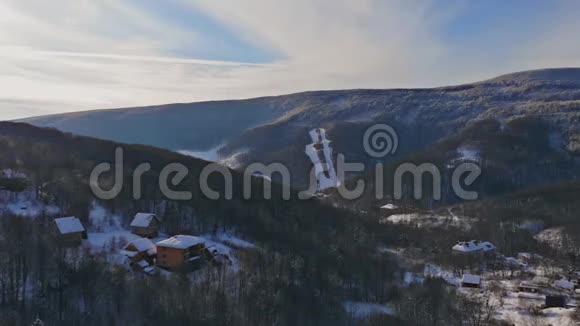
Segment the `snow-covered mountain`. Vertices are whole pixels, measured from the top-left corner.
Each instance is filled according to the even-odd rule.
[[[524,117],[542,118],[552,129],[552,145],[565,152],[580,153],[580,67],[530,71],[510,74],[477,83],[448,87],[428,89],[349,90],[308,92],[281,96],[240,100],[176,104],[148,107],[90,111],[29,118],[21,120],[38,126],[53,127],[64,131],[123,142],[145,144],[202,156],[207,159],[218,158],[232,167],[242,167],[254,162],[283,162],[292,172],[293,180],[297,186],[306,184],[312,163],[304,153],[304,146],[311,143],[308,131],[316,128],[324,128],[329,138],[333,139],[334,152],[344,154],[347,161],[370,163],[376,161],[366,154],[362,145],[364,130],[377,123],[387,123],[397,131],[400,141],[398,153],[388,158],[394,160],[415,152],[423,150],[436,143],[453,136],[476,121],[494,119],[502,124]]]

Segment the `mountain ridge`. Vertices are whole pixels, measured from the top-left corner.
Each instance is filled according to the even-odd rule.
[[[343,153],[349,161],[372,163],[374,159],[365,153],[362,142],[364,131],[372,125],[381,123],[390,125],[397,131],[400,141],[399,152],[386,160],[395,160],[414,152],[420,151],[455,134],[460,130],[479,120],[494,119],[504,124],[514,119],[529,116],[539,117],[556,131],[564,149],[572,153],[580,153],[580,82],[580,68],[559,68],[517,72],[474,83],[436,88],[412,89],[372,89],[316,91],[240,100],[215,101],[110,110],[101,110],[37,117],[18,120],[42,127],[51,127],[78,134],[127,143],[145,144],[177,151],[200,152],[210,150],[217,152],[220,158],[229,162],[231,166],[241,168],[255,162],[282,162],[288,166],[298,184],[302,185],[307,182],[310,165],[303,148],[309,142],[308,131],[318,127],[326,128],[329,139],[333,139],[335,153]]]

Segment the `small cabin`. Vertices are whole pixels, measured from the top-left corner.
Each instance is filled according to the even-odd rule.
[[[567,303],[567,299],[565,296],[549,295],[547,295],[545,301],[545,307],[548,308],[566,308]]]
[[[203,238],[189,235],[177,235],[167,239],[163,240],[156,243],[157,249],[157,254],[156,263],[158,267],[173,269],[187,268],[189,264],[194,265],[206,260],[204,256],[206,250],[205,241]]]
[[[83,239],[87,239],[87,233],[81,222],[78,218],[74,217],[63,217],[54,219],[54,223],[56,231],[57,239],[61,244],[70,245],[79,245]]]
[[[481,286],[481,277],[479,276],[469,274],[465,274],[462,276],[461,283],[461,287],[468,288],[480,288]]]
[[[150,240],[146,238],[141,238],[131,241],[124,246],[121,252],[124,255],[129,258],[132,265],[138,264],[139,262],[144,261],[152,264],[157,253],[157,249],[154,243]]]
[[[130,224],[130,228],[132,233],[140,236],[148,238],[152,238],[157,237],[158,233],[160,222],[159,218],[154,214],[150,213],[137,213]]]
[[[536,285],[528,282],[521,282],[518,286],[518,290],[519,292],[534,293],[539,293],[540,289],[539,286]]]

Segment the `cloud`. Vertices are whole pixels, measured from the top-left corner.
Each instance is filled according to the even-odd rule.
[[[467,15],[465,2],[447,1],[443,6],[440,1],[316,0],[273,1],[269,0],[168,0],[161,5],[178,7],[180,11],[191,11],[193,19],[201,16],[232,34],[236,39],[266,53],[276,53],[262,63],[249,63],[242,61],[202,60],[196,54],[239,50],[242,59],[246,49],[223,45],[229,42],[213,29],[202,24],[190,27],[185,16],[180,25],[170,16],[164,16],[154,9],[158,2],[149,2],[153,7],[140,5],[148,1],[88,0],[0,0],[0,89],[0,119],[80,110],[221,99],[243,98],[320,89],[355,88],[426,87],[474,81],[515,70],[565,65],[580,65],[580,47],[576,41],[578,5],[567,3],[544,15],[544,19],[519,23],[516,34],[512,19],[502,22],[487,21],[482,31],[487,34],[463,35],[464,43],[458,44],[449,39],[447,29],[463,26],[450,26],[455,18]],[[174,51],[187,48],[188,56],[177,58]]]

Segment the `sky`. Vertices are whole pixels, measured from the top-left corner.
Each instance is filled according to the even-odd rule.
[[[505,1],[437,0],[73,0],[0,0],[0,120],[74,111],[276,95],[309,90],[360,88],[436,87],[477,81],[506,73],[531,69],[580,66],[580,1],[519,0]]]

